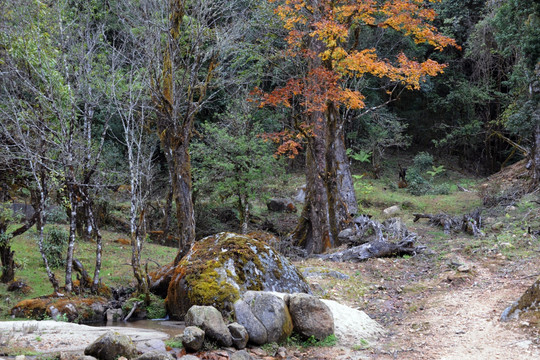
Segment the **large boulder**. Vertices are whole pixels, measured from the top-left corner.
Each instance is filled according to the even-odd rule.
[[[232,337],[224,321],[220,312],[212,306],[198,306],[194,305],[189,309],[185,317],[185,325],[188,327],[193,326],[202,329],[207,337],[216,341],[220,345],[228,347],[232,346]]]
[[[130,338],[124,335],[121,335],[116,332],[108,331],[87,347],[84,352],[85,355],[93,356],[99,360],[115,360],[121,356],[123,356],[129,359],[138,355],[138,351]]]
[[[299,271],[284,257],[264,242],[254,237],[224,232],[203,239],[193,244],[190,250],[174,269],[168,289],[167,296],[167,309],[171,318],[182,320],[190,307],[194,305],[201,305],[214,306],[226,316],[231,316],[234,302],[240,298],[241,294],[249,290],[260,291],[275,291],[289,293],[303,292],[310,293],[309,286]]]
[[[242,299],[237,301],[234,305],[236,318],[237,322],[245,328],[249,336],[249,341],[254,344],[259,345],[275,342],[279,343],[285,340],[293,332],[293,323],[288,309],[284,301],[278,296],[269,292],[263,292],[249,291],[244,294]]]
[[[316,297],[308,294],[294,294],[286,298],[286,301],[291,315],[294,326],[294,330],[305,337],[309,337],[313,336],[319,340],[323,340],[334,333],[334,319],[331,311],[328,306]]]

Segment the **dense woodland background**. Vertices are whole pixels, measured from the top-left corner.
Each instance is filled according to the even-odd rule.
[[[247,231],[254,226],[258,206],[276,191],[269,184],[287,180],[288,173],[307,172],[307,201],[294,235],[309,252],[320,252],[337,245],[336,236],[349,216],[358,212],[353,186],[366,188],[365,178],[380,176],[383,161],[404,151],[435,174],[443,170],[433,158],[449,161],[457,169],[485,176],[523,159],[528,162],[530,190],[538,186],[540,166],[540,3],[526,0],[400,1],[389,2],[305,1],[222,0],[50,1],[13,0],[0,3],[0,203],[0,250],[4,283],[14,279],[14,263],[10,243],[37,223],[40,250],[53,288],[59,287],[43,249],[44,225],[51,216],[65,217],[70,227],[66,264],[65,291],[71,291],[74,238],[93,238],[97,244],[95,272],[89,287],[97,291],[101,258],[101,226],[122,222],[131,235],[133,272],[143,290],[147,286],[139,255],[148,233],[175,242],[179,249],[177,261],[197,238],[219,230]],[[411,168],[404,180],[413,194],[443,193],[449,189],[431,184],[428,176]],[[25,202],[35,209],[26,223],[13,216],[10,203]],[[365,174],[348,185],[335,180],[350,172],[350,166],[362,166]],[[115,202],[129,202],[129,221],[114,218]],[[221,229],[214,218],[233,218],[238,229]],[[396,187],[399,168],[395,168]]]

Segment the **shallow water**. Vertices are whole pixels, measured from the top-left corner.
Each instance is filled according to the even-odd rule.
[[[183,321],[161,320],[139,320],[135,321],[131,321],[125,322],[121,321],[104,323],[100,324],[88,324],[92,326],[105,327],[126,327],[148,329],[159,331],[166,333],[172,337],[182,333],[185,327],[185,323]]]

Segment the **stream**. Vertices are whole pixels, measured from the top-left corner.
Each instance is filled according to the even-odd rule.
[[[185,327],[185,323],[183,321],[163,320],[138,320],[125,322],[122,321],[93,324],[89,324],[87,325],[98,327],[124,327],[146,329],[160,331],[168,334],[171,338],[177,335],[182,333]]]

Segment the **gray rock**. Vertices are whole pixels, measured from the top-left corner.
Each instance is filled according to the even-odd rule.
[[[96,358],[87,355],[79,354],[71,352],[60,352],[59,359],[60,360],[96,360]]]
[[[306,185],[303,185],[297,189],[297,192],[294,198],[295,201],[300,203],[304,203],[305,202],[306,192]]]
[[[248,332],[249,340],[252,343],[260,345],[267,343],[267,333],[266,329],[262,323],[257,319],[253,313],[251,308],[246,302],[242,300],[238,300],[234,305],[235,313],[237,322],[243,326],[246,330]]]
[[[106,309],[105,304],[101,302],[95,302],[90,305],[92,316],[85,319],[85,322],[91,323],[94,322],[101,322],[105,319],[105,315]]]
[[[255,344],[260,345],[267,343],[284,341],[292,333],[293,327],[292,320],[286,305],[284,301],[279,297],[269,292],[265,292],[247,291],[242,298],[243,302],[235,302],[235,309],[237,317],[237,322],[245,327],[249,335],[249,341]],[[266,334],[266,341],[265,341],[264,331]],[[247,311],[246,304],[250,311]]]
[[[200,360],[200,358],[196,356],[192,355],[185,355],[181,357],[177,360]]]
[[[25,355],[19,355],[15,357],[15,360],[24,360],[26,359]]]
[[[160,351],[153,350],[153,351],[146,352],[139,356],[134,359],[135,360],[174,360],[174,359],[169,353]]]
[[[329,277],[344,280],[348,280],[350,277],[347,275],[338,271],[332,270],[333,269],[322,268],[318,268],[311,267],[303,269],[302,273],[304,277]]]
[[[230,356],[230,360],[251,360],[253,359],[251,355],[248,352],[244,350],[241,350],[234,353]]]
[[[229,324],[228,327],[232,337],[234,347],[240,350],[245,348],[248,342],[249,338],[248,332],[247,331],[244,326],[241,325],[235,322],[236,323]]]
[[[383,210],[383,214],[387,216],[392,216],[400,212],[400,210],[401,210],[399,205],[396,205],[392,206]]]
[[[137,350],[143,353],[152,352],[150,351],[166,352],[166,346],[164,342],[162,340],[158,339],[150,339],[142,342],[138,342],[136,345]]]
[[[292,294],[288,300],[289,309],[293,322],[295,331],[304,336],[308,337],[313,336],[318,340],[322,340],[334,333],[334,319],[331,311],[327,305],[314,296],[306,294]]]
[[[121,335],[116,332],[109,331],[100,337],[94,342],[87,347],[84,351],[85,355],[89,355],[101,360],[116,360],[118,357],[123,356],[130,358],[137,356],[138,353],[131,339],[125,335]]]
[[[106,321],[109,322],[115,322],[122,319],[123,317],[123,313],[122,309],[108,309],[106,312]]]
[[[220,312],[215,308],[211,306],[199,306],[195,305],[190,308],[186,314],[185,321],[186,326],[194,326],[198,327],[204,331],[206,336],[210,339],[217,341],[219,345],[227,347],[232,346],[232,338]]]
[[[53,320],[57,321],[60,314],[57,308],[52,305],[51,305],[48,310],[49,310],[50,316]]]
[[[279,347],[277,350],[276,354],[277,358],[279,358],[283,359],[287,358],[287,352],[286,348],[282,347]]]
[[[189,326],[184,329],[184,332],[182,338],[182,343],[187,352],[195,352],[199,351],[202,347],[204,342],[205,335],[205,331],[204,331],[198,327],[194,326]]]

